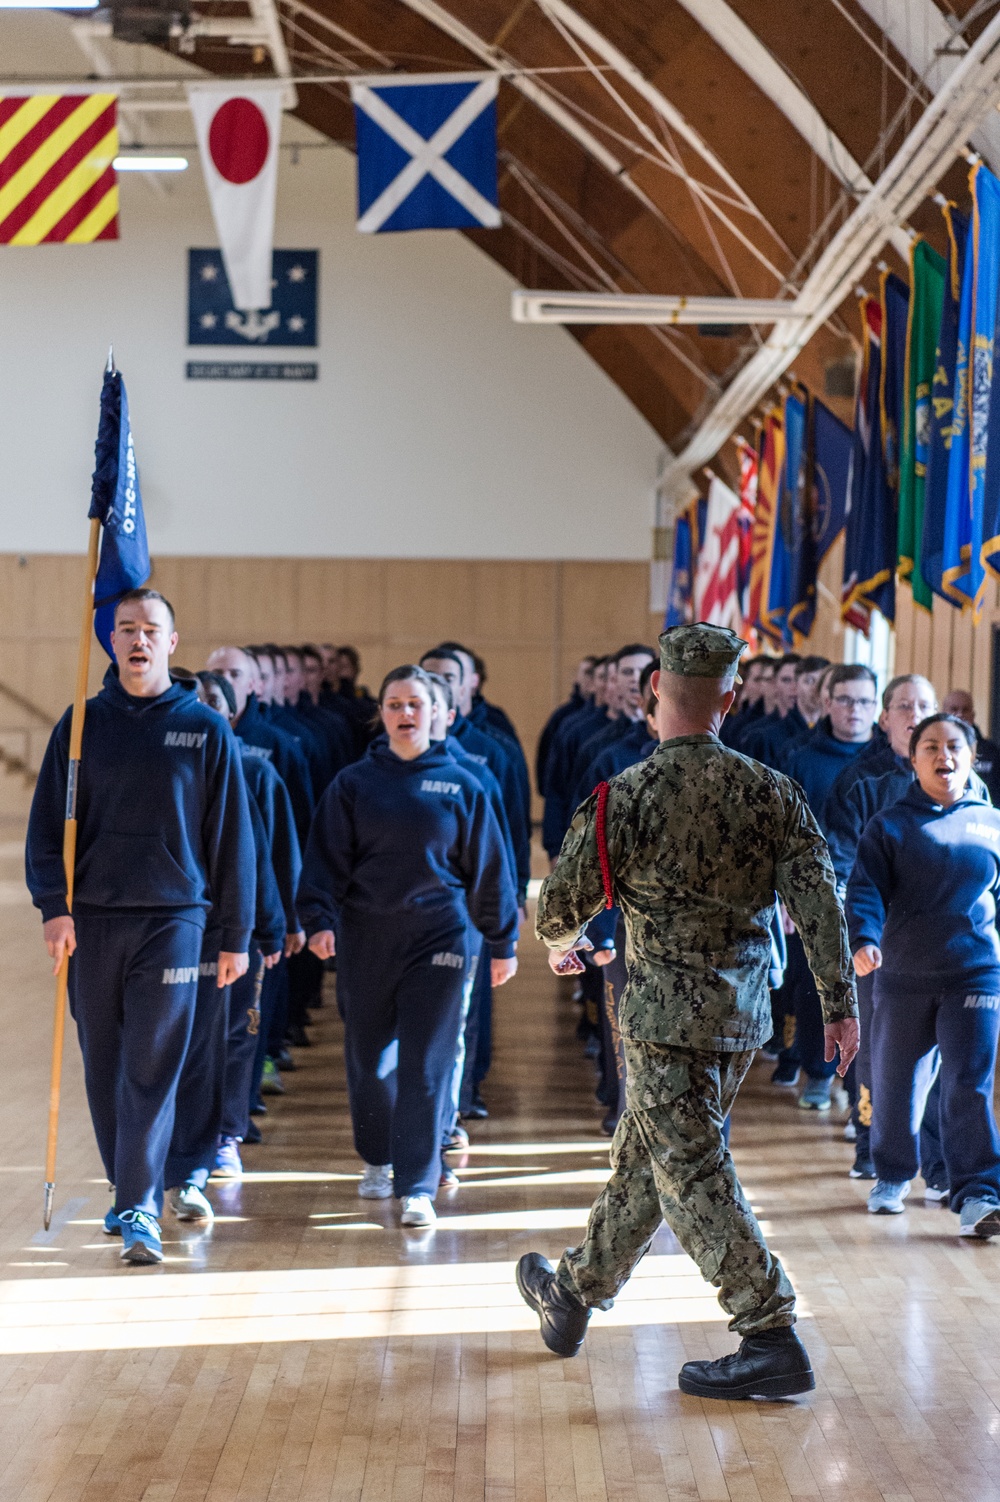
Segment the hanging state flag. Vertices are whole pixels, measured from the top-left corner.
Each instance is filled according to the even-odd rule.
[[[959,300],[954,382],[952,392],[951,429],[944,507],[941,588],[952,603],[964,609],[971,605],[971,584],[972,520],[970,486],[969,382],[972,333],[973,290],[975,271],[975,240],[971,225],[964,251]]]
[[[739,497],[740,501],[739,534],[740,540],[738,570],[738,586],[741,614],[745,626],[749,616],[749,592],[751,569],[753,527],[756,508],[758,480],[758,454],[755,447],[738,436],[737,441],[740,471],[739,480]]]
[[[100,401],[100,413],[89,517],[100,521],[102,528],[100,556],[94,591],[95,631],[108,656],[114,658],[110,639],[116,601],[129,590],[143,585],[151,574],[148,545],[125,387],[120,372],[111,368],[105,372]]]
[[[904,404],[906,351],[910,291],[904,282],[892,272],[884,271],[880,275],[880,302],[882,327],[879,399],[879,424],[887,484],[897,506]]]
[[[189,85],[188,96],[200,152],[202,168],[234,306],[243,313],[271,307],[271,276],[279,143],[285,83],[279,79],[260,83],[223,86]]]
[[[985,605],[989,578],[1000,577],[1000,497],[987,484],[989,441],[1000,272],[1000,180],[980,161],[972,173],[974,269],[969,393],[970,493],[972,544],[970,556],[970,579],[974,622],[979,625]],[[1000,429],[996,430],[995,446],[1000,446]]]
[[[778,494],[770,548],[770,573],[767,579],[767,602],[760,621],[772,637],[790,647],[793,640],[790,615],[794,602],[794,559],[802,530],[806,450],[806,404],[802,397],[793,392],[784,399],[784,453],[778,472]]]
[[[762,431],[757,490],[757,500],[751,544],[751,571],[748,608],[748,623],[778,646],[783,639],[766,620],[775,532],[777,526],[779,494],[785,443],[782,409],[774,408],[767,414]]]
[[[693,508],[689,508],[677,516],[675,524],[672,567],[667,606],[664,622],[664,630],[693,622],[694,618],[693,601],[693,583],[696,549],[693,531],[696,521],[692,514]]]
[[[391,82],[355,81],[350,86],[355,115],[358,182],[358,231],[369,233],[445,228],[499,227],[496,103],[499,79],[495,73],[488,76],[449,74],[393,78]]]
[[[872,609],[878,609],[889,623],[894,621],[897,524],[893,494],[889,486],[882,440],[880,407],[882,314],[879,301],[869,296],[861,300],[863,347],[862,369],[857,400],[847,507],[841,616],[844,622],[868,634]]]
[[[812,447],[810,477],[811,493],[811,520],[817,568],[845,526],[853,437],[852,431],[821,402],[812,400]]]
[[[968,218],[958,212],[953,204],[949,203],[942,208],[948,234],[949,246],[940,325],[936,345],[929,417],[930,427],[924,495],[924,512],[920,546],[920,565],[923,578],[933,592],[953,605],[961,603],[944,586],[944,547],[950,453],[955,427],[954,396],[958,356],[961,288],[969,226]]]
[[[924,238],[919,237],[912,243],[910,256],[911,284],[906,344],[903,417],[899,467],[897,558],[898,578],[910,582],[914,603],[930,611],[933,594],[923,574],[920,558],[932,416],[931,398],[938,336],[941,325],[947,263]]]
[[[116,96],[107,92],[79,95],[36,94],[28,96],[0,95],[0,244],[82,243],[118,239],[118,185],[113,163],[118,151]]]
[[[717,477],[713,476],[709,486],[705,531],[698,557],[694,593],[695,619],[712,624],[730,627],[738,632],[742,621],[739,596],[740,497]]]

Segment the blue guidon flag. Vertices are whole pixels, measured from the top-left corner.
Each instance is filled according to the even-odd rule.
[[[444,228],[499,227],[496,104],[499,78],[491,76],[446,74],[351,82],[351,92],[355,115],[358,170],[358,231],[369,233]]]
[[[94,630],[108,656],[114,660],[111,642],[115,604],[128,590],[142,586],[150,576],[150,558],[125,386],[120,373],[112,367],[105,371],[100,403],[100,413],[89,517],[102,523],[100,556],[94,591]]]
[[[220,249],[194,247],[188,251],[188,345],[286,346],[315,347],[317,343],[318,250],[274,250],[272,254],[271,304],[268,308],[246,312],[235,308]]]

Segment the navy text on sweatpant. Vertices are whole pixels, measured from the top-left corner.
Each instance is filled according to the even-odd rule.
[[[338,1001],[345,1023],[345,1060],[355,1148],[366,1164],[392,1164],[396,1197],[437,1194],[441,1171],[441,1142],[453,1123],[452,1082],[471,964],[469,926],[436,926],[412,920],[387,922],[345,914],[338,931]]]
[[[69,973],[70,1002],[82,1049],[87,1095],[101,1157],[109,1180],[116,1188],[115,1210],[139,1209],[158,1216],[162,1209],[165,1165],[174,1126],[176,1093],[192,1031],[199,980],[203,935],[201,924],[163,911],[128,913],[122,910],[89,913],[78,909],[74,914],[77,942]]]
[[[872,1029],[872,1083],[873,1091],[872,1154],[878,1178],[892,1182],[908,1181],[918,1173],[918,1132],[929,1081],[928,1072],[935,1046],[940,1049],[940,1108],[941,1136],[953,1210],[959,1210],[966,1199],[1000,1200],[1000,1140],[993,1108],[993,1081],[1000,1030],[1000,996],[966,988],[927,995],[886,986],[877,973],[874,990]]]

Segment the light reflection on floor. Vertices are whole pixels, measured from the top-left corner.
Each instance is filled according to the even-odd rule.
[[[0,1354],[371,1338],[527,1330],[537,1329],[537,1320],[517,1295],[511,1262],[461,1264],[220,1273],[206,1273],[198,1278],[168,1273],[63,1279],[55,1283],[37,1278],[0,1281]],[[717,1321],[726,1318],[693,1264],[682,1254],[647,1256],[611,1311],[594,1315],[595,1325],[620,1326]]]

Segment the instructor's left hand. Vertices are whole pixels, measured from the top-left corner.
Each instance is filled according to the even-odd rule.
[[[247,952],[240,953],[220,951],[217,964],[217,988],[222,989],[230,985],[247,973],[249,966],[249,956]]]
[[[518,963],[516,957],[505,959],[491,959],[491,987],[496,988],[501,986],[511,979],[517,971]]]
[[[827,1063],[833,1062],[838,1046],[840,1051],[840,1060],[837,1067],[837,1074],[843,1077],[858,1051],[860,1038],[860,1025],[857,1018],[848,1018],[824,1025],[824,1058]]]

